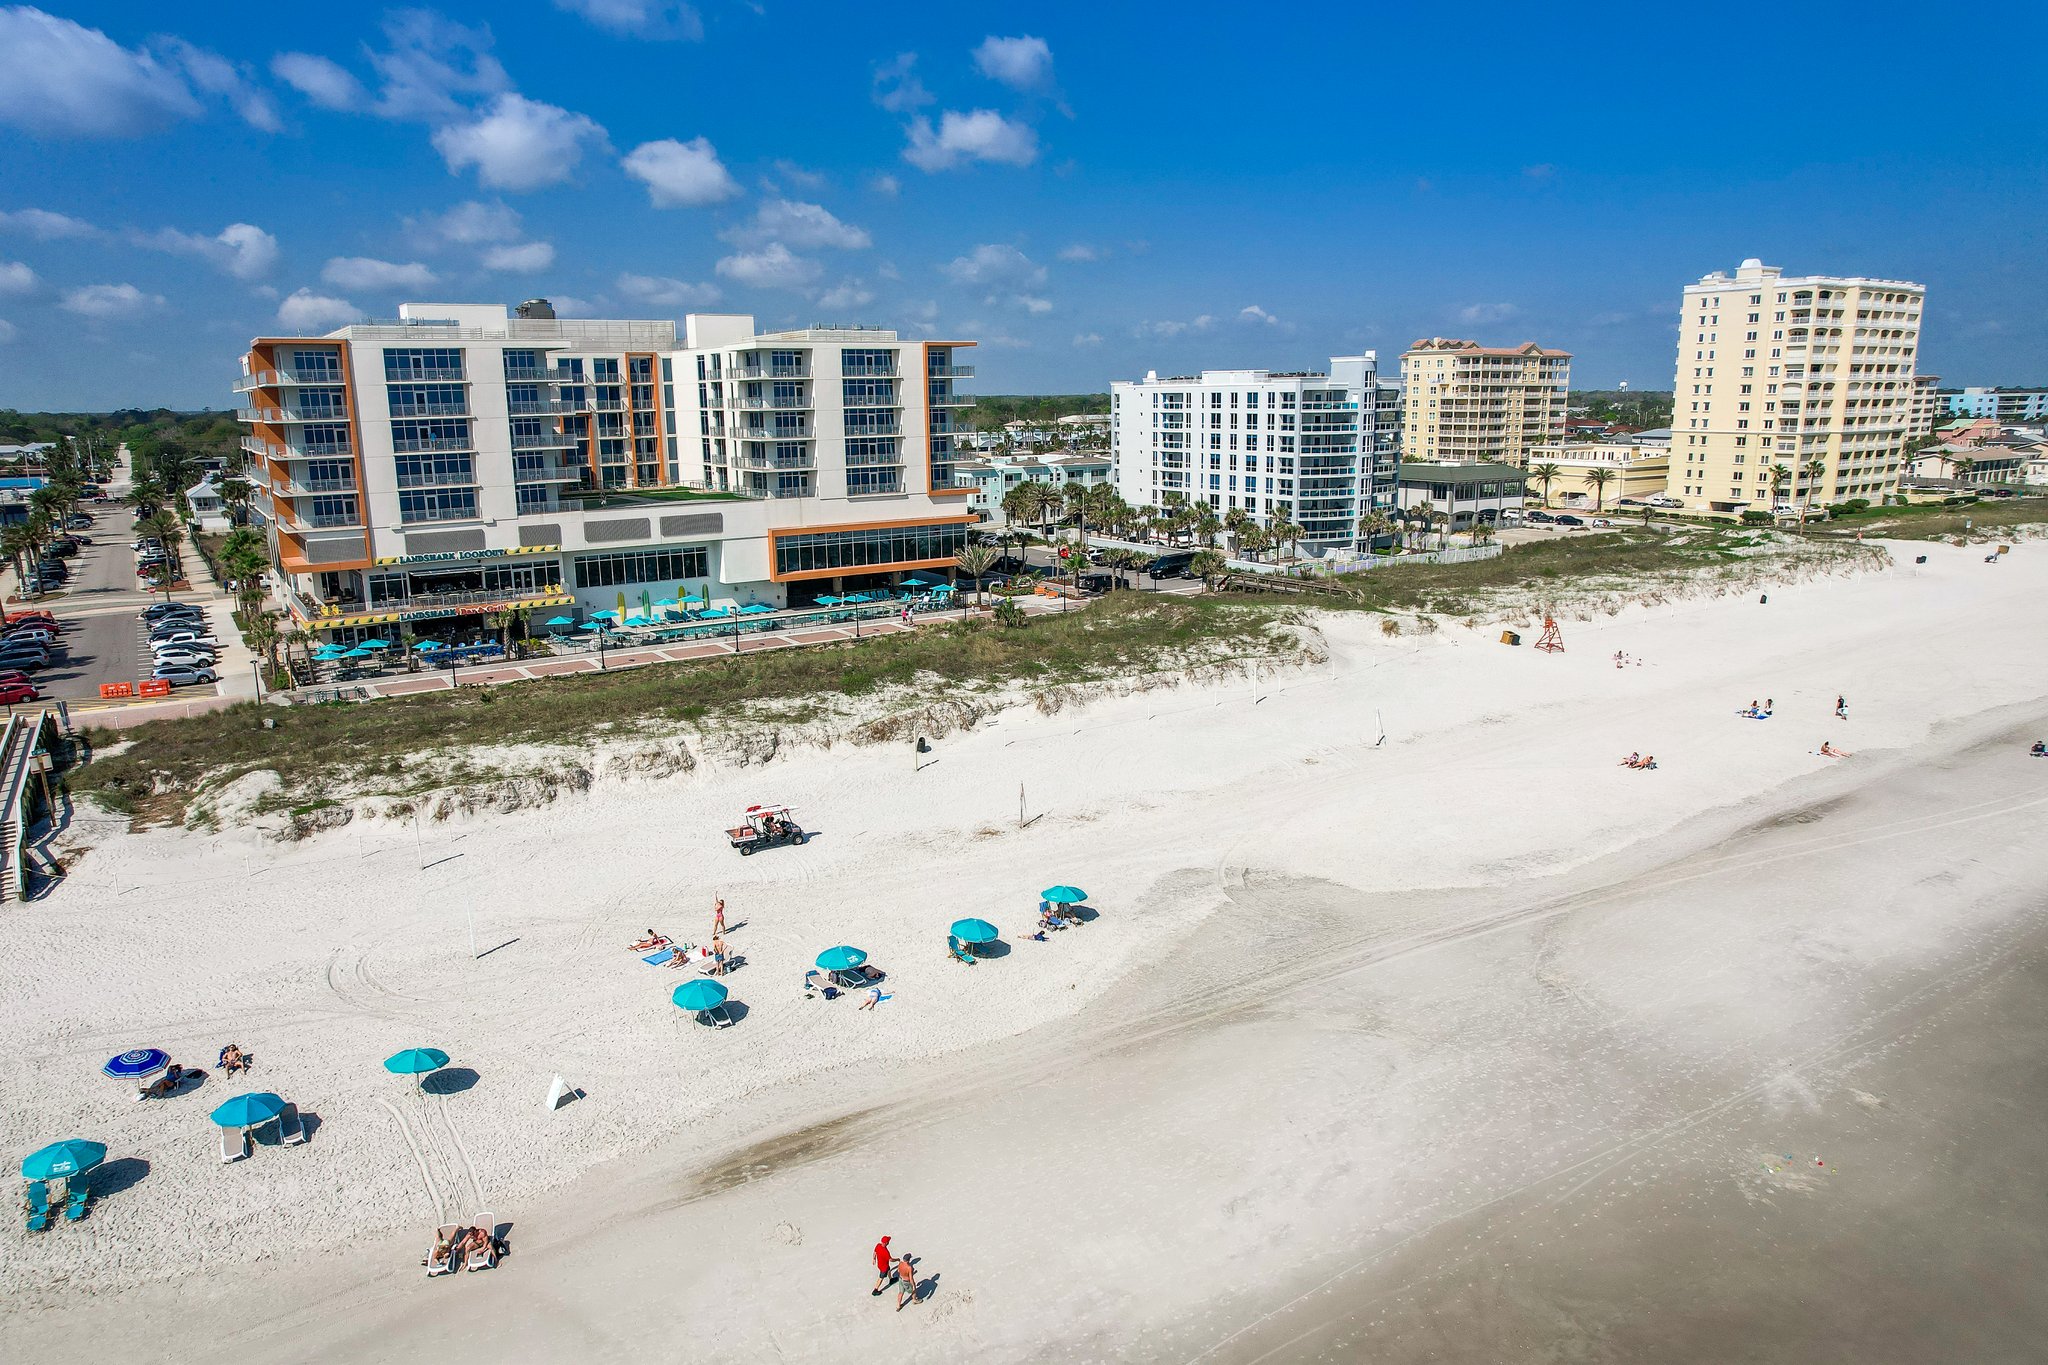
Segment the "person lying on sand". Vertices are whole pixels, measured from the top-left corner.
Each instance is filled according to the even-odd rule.
[[[2030,748],[2030,755],[2036,757],[2048,757],[2048,741],[2038,740]]]
[[[1633,768],[1639,766],[1641,759],[1639,752],[1633,752],[1620,761],[1621,765]]]
[[[1853,756],[1847,751],[1841,750],[1824,740],[1818,751],[1819,755],[1834,758]]]
[[[1633,760],[1633,755],[1631,761],[1625,761],[1625,765],[1635,770],[1650,770],[1656,767],[1654,756],[1645,756],[1638,761]]]
[[[218,1064],[223,1073],[231,1075],[248,1069],[252,1065],[237,1044],[231,1042],[222,1049],[219,1055]]]
[[[167,1096],[177,1091],[186,1079],[198,1077],[203,1074],[198,1068],[187,1068],[173,1062],[163,1074],[142,1089],[142,1094],[147,1097],[155,1098]]]
[[[629,950],[636,951],[645,951],[668,945],[670,940],[649,927],[646,931],[646,936],[640,941],[629,945]]]

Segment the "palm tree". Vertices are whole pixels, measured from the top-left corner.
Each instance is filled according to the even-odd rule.
[[[1158,555],[1141,551],[1131,551],[1130,556],[1130,570],[1135,574],[1146,574],[1156,562]]]
[[[1959,484],[1966,483],[1976,467],[1976,461],[1972,456],[1956,455],[1950,462],[1953,468],[1954,481]]]
[[[1199,538],[1206,547],[1213,548],[1225,525],[1218,517],[1212,508],[1203,507],[1193,513],[1188,526],[1192,539]]]
[[[1225,556],[1212,549],[1196,552],[1190,563],[1190,568],[1212,589],[1228,575],[1228,565]]]
[[[1365,549],[1370,552],[1373,541],[1391,531],[1394,524],[1384,511],[1374,508],[1359,519],[1359,534],[1366,541]]]
[[[1604,503],[1604,489],[1615,477],[1613,470],[1603,466],[1593,466],[1583,476],[1583,482],[1596,492],[1596,513],[1602,510]]]
[[[1426,528],[1433,523],[1436,512],[1434,505],[1430,500],[1425,499],[1403,510],[1404,519],[1412,526],[1417,523]]]
[[[1476,548],[1491,542],[1495,536],[1495,523],[1484,521],[1477,521],[1471,529],[1471,545]]]
[[[1021,483],[1005,492],[1000,502],[1006,522],[1012,525],[1024,524],[1041,520],[1041,500],[1046,490],[1044,485],[1034,480]]]
[[[1267,529],[1276,542],[1286,545],[1288,552],[1287,558],[1296,558],[1296,549],[1299,541],[1306,533],[1304,528],[1290,520],[1285,514],[1271,521]]]
[[[1115,571],[1112,577],[1112,591],[1119,587],[1128,587],[1125,576],[1130,571],[1136,552],[1121,548],[1112,548],[1102,553],[1100,557],[1103,563]]]
[[[1227,532],[1232,555],[1241,555],[1247,529],[1252,523],[1252,516],[1246,509],[1239,507],[1232,507],[1224,515],[1222,523]]]
[[[1547,509],[1550,505],[1550,491],[1552,482],[1561,476],[1562,470],[1558,464],[1549,462],[1534,464],[1529,469],[1529,475],[1537,480],[1543,488],[1543,506]]]
[[[997,552],[989,546],[975,544],[963,546],[954,556],[956,566],[961,573],[974,580],[977,608],[983,605],[983,580],[997,560]]]
[[[1439,536],[1439,549],[1448,548],[1448,531],[1452,518],[1451,514],[1440,510],[1431,512],[1429,522],[1437,529]]]
[[[17,575],[17,588],[26,583],[27,558],[34,551],[34,542],[25,524],[8,527],[0,536],[0,552],[12,563]]]

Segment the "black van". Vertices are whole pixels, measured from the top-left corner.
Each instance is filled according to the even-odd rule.
[[[1192,577],[1191,567],[1196,551],[1188,550],[1170,550],[1157,554],[1145,572],[1155,578]]]

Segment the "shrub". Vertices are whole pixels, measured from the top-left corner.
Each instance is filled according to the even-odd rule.
[[[1752,509],[1744,511],[1741,515],[1742,523],[1750,525],[1761,525],[1770,523],[1773,519],[1772,514],[1768,511]]]
[[[1869,499],[1862,498],[1852,498],[1843,505],[1849,513],[1859,513],[1869,509],[1872,505]]]

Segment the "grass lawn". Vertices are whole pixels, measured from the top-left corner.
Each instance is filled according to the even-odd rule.
[[[1821,528],[1809,528],[1812,533],[1830,539],[1852,538],[1859,532],[1870,538],[1909,540],[1964,538],[1980,541],[1995,538],[2001,530],[2048,525],[2048,498],[2024,497],[1983,501],[1960,506],[1934,504],[1872,509],[1831,521]]]
[[[1131,675],[1205,659],[1276,656],[1292,648],[1285,633],[1269,629],[1294,605],[1120,591],[1082,611],[1033,618],[1024,628],[1005,630],[974,620],[832,646],[765,651],[702,661],[427,693],[360,704],[279,707],[248,704],[183,719],[156,721],[126,732],[86,731],[94,751],[133,739],[133,746],[72,771],[73,789],[98,794],[111,808],[171,819],[205,790],[254,770],[275,769],[285,783],[285,805],[314,800],[327,779],[369,779],[372,790],[402,794],[422,779],[408,774],[407,758],[474,747],[522,743],[577,744],[594,738],[678,735],[725,717],[742,720],[741,704],[862,695],[922,679],[941,679],[924,702],[1014,682],[1049,685]]]

